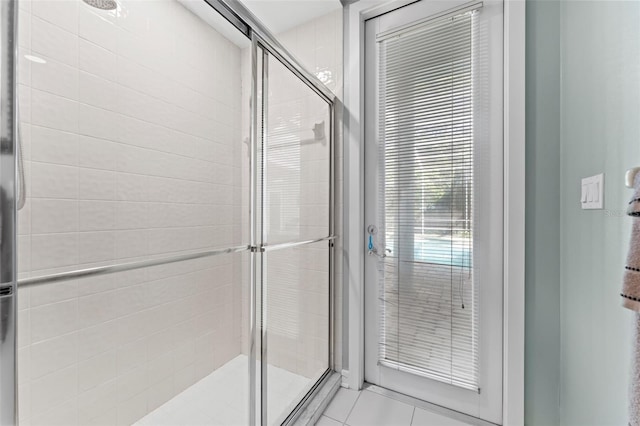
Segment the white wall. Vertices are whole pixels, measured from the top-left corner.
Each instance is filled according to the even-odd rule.
[[[561,340],[560,335],[560,189],[558,183],[560,179],[560,7],[559,1],[535,0],[526,3],[526,133],[526,252],[525,365],[525,423],[529,425],[557,425],[559,421],[559,389]]]
[[[640,50],[639,4],[635,2],[571,1],[527,1],[527,212],[526,425],[620,425],[628,423],[628,391],[630,378],[633,313],[621,307],[620,292],[632,220],[624,213],[633,192],[624,186],[624,171],[640,162],[639,85],[640,56],[628,53]],[[580,204],[580,179],[603,172],[605,176],[603,210],[582,210]]]
[[[242,238],[241,162],[240,117],[241,99],[240,50],[173,0],[144,1],[122,0],[117,13],[95,10],[77,0],[20,2],[20,26],[19,98],[27,177],[27,205],[19,213],[18,259],[21,278],[207,248],[240,245]],[[243,255],[230,255],[95,278],[70,281],[19,290],[19,387],[21,424],[130,424],[240,352],[240,277]],[[25,60],[27,53],[45,60],[44,64]]]

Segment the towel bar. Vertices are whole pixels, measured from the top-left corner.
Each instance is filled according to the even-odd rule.
[[[626,172],[625,177],[625,183],[628,188],[633,188],[634,186],[634,181],[636,176],[639,171],[640,173],[640,167],[635,167],[630,169],[629,168]]]

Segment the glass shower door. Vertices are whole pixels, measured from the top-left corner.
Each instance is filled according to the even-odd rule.
[[[255,34],[250,16],[239,19],[224,2],[185,0],[134,1],[1,1],[2,82],[0,179],[2,194],[0,317],[0,424],[13,424],[16,407],[19,421],[30,425],[143,424],[280,424],[329,370],[332,221],[332,98],[288,60],[288,56]],[[22,144],[25,191],[15,194],[15,151]],[[6,22],[15,23],[14,6],[21,26],[16,40]],[[15,46],[18,66],[15,80],[10,78]],[[16,312],[18,336],[11,334],[14,325],[5,320]],[[17,195],[27,201],[14,218]],[[19,118],[13,109],[13,89],[19,99]],[[16,138],[13,120],[18,120],[22,137]],[[19,407],[8,404],[18,394]]]
[[[266,47],[262,56],[262,114],[263,132],[260,147],[260,238],[263,251],[261,258],[262,387],[262,412],[263,424],[281,424],[327,371],[330,367],[330,257],[332,241],[331,207],[332,156],[331,131],[331,103],[301,79],[272,51]]]
[[[26,204],[17,217],[18,287],[18,386],[20,423],[33,425],[146,424],[244,424],[248,422],[249,369],[247,320],[241,291],[249,283],[249,151],[243,140],[249,133],[242,113],[251,106],[241,78],[250,50],[250,39],[205,2],[172,0],[99,2],[34,0],[19,2],[18,66],[17,93],[19,98],[21,138],[26,176]]]

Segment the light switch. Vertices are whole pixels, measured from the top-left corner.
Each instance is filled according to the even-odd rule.
[[[582,179],[581,192],[581,203],[582,209],[603,209],[604,193],[603,195],[604,183],[604,174],[600,174]]]

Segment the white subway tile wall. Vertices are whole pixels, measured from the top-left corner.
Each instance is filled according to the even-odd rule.
[[[241,137],[241,102],[240,49],[174,0],[119,0],[117,11],[99,11],[78,0],[22,1],[19,12],[19,103],[27,188],[27,205],[18,214],[18,254],[20,278],[209,248],[244,244],[242,229],[248,227],[245,198],[241,197],[243,164],[248,161]],[[241,352],[241,268],[247,264],[246,255],[234,254],[116,274],[19,289],[19,391],[21,424],[72,425],[107,424],[130,425]]]

